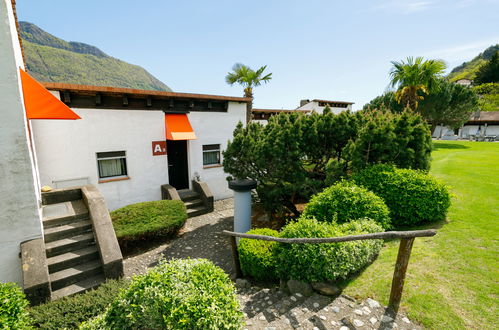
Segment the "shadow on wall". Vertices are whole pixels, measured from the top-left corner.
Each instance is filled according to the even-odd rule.
[[[433,144],[434,150],[443,149],[468,149],[471,147],[464,145],[460,144],[446,143],[435,143]]]

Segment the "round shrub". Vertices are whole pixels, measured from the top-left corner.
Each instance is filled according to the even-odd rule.
[[[225,273],[211,262],[205,259],[176,259],[165,262],[164,261],[144,275],[135,277],[127,290],[122,291],[103,314],[88,322],[81,325],[80,329],[239,329],[242,325],[243,316],[235,292],[233,284]]]
[[[333,281],[346,278],[350,275],[359,271],[376,257],[382,246],[382,240],[363,240],[348,242],[312,244],[280,244],[278,250],[278,267],[279,275],[284,279],[293,279],[308,282],[314,282]],[[281,232],[281,237],[292,238],[321,238],[364,234],[384,231],[383,228],[371,220],[366,219],[353,221],[342,224],[328,223],[302,217],[297,221],[286,225]]]
[[[252,239],[244,239],[244,238],[239,241],[238,249],[242,273],[246,276],[250,276],[257,280],[265,281],[277,279],[276,268],[276,248],[278,243],[274,242]],[[278,237],[279,233],[275,230],[264,228],[254,229],[247,232],[249,234]]]
[[[343,223],[358,219],[368,218],[373,220],[381,226],[386,229],[390,227],[390,223],[389,210],[382,198],[364,188],[349,182],[343,181],[323,190],[324,191],[313,196],[305,208],[303,214],[304,217],[314,218],[319,221]]]
[[[400,169],[387,165],[379,164],[367,168],[353,175],[353,179],[356,183],[365,187],[384,199],[386,204],[390,210],[392,225],[396,227],[429,223],[445,219],[447,211],[450,205],[450,195],[445,185],[432,176],[421,171],[406,169]]]
[[[31,324],[32,322],[26,309],[29,304],[25,297],[25,296],[21,289],[15,283],[0,283],[0,328],[5,329],[24,329],[31,328]]]
[[[187,218],[186,208],[183,202],[179,200],[162,200],[156,201],[145,202],[129,205],[119,209],[115,210],[110,213],[116,235],[121,246],[126,247],[129,242],[132,242],[167,235],[174,233],[183,226]]]

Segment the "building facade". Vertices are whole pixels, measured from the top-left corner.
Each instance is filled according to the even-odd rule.
[[[469,120],[461,127],[457,129],[453,129],[442,125],[436,127],[433,133],[433,137],[446,140],[468,139],[489,140],[499,140],[499,111],[479,111],[470,116]]]
[[[233,195],[228,188],[222,165],[222,152],[232,137],[233,131],[239,121],[244,122],[247,99],[235,97],[148,91],[118,88],[46,83],[45,87],[69,106],[83,120],[71,121],[37,120],[33,122],[33,131],[37,152],[41,185],[60,188],[90,184],[94,184],[103,194],[110,210],[134,203],[161,199],[161,185],[168,183],[178,189],[190,189],[193,178],[206,182],[217,200],[227,198]]]
[[[315,99],[313,100],[300,100],[300,106],[296,109],[299,110],[314,111],[321,114],[327,106],[329,107],[334,114],[338,114],[343,111],[351,111],[352,109],[353,102],[337,101],[323,100]]]

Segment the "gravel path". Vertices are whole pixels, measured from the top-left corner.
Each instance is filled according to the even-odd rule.
[[[161,258],[169,259],[176,258],[205,258],[210,260],[220,267],[229,274],[234,274],[230,243],[227,237],[220,234],[224,230],[233,230],[233,199],[227,199],[223,200],[215,201],[214,212],[187,219],[187,221],[177,237],[167,240],[162,244],[146,252],[132,256],[127,257],[124,261],[124,274],[127,279],[134,275],[146,273],[147,269],[155,266]]]

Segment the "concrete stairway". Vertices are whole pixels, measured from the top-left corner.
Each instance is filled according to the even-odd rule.
[[[182,190],[178,190],[178,194],[180,198],[184,203],[187,209],[187,213],[189,218],[205,214],[210,212],[205,206],[200,194],[193,190],[184,189]]]
[[[247,321],[243,329],[264,329],[268,330],[285,329],[308,329],[312,330],[335,329],[345,330],[354,329],[421,329],[421,327],[411,321],[401,313],[395,316],[387,308],[382,306],[376,301],[369,299],[359,303],[350,297],[342,295],[334,298],[315,294],[309,297],[299,294],[289,295],[276,288],[249,288],[238,290],[238,296]]]
[[[92,222],[89,217],[89,212],[82,199],[43,206],[43,217],[44,237],[48,269],[52,294],[51,295],[52,300],[88,290],[97,286],[105,281],[102,264],[94,235]]]

